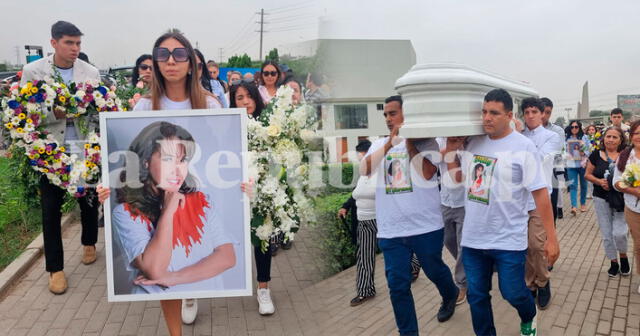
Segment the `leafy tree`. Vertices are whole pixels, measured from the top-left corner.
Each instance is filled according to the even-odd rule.
[[[269,60],[279,63],[279,57],[278,50],[279,49],[275,48],[271,50],[270,50],[267,56],[266,55],[266,60]]]
[[[227,63],[227,66],[230,67],[243,68],[252,67],[252,62],[249,56],[245,53],[241,56],[235,55],[231,57],[230,57]]]

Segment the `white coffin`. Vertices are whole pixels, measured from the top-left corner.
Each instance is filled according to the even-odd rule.
[[[514,113],[517,112],[517,107],[523,98],[531,96],[537,97],[538,93],[525,83],[511,80],[489,73],[471,68],[466,65],[437,63],[438,64],[421,64],[413,66],[408,72],[396,81],[395,89],[403,98],[404,124],[399,133],[404,137],[411,138],[474,135],[483,134],[481,115],[482,105],[485,94],[495,88],[502,88],[508,91],[514,100]]]

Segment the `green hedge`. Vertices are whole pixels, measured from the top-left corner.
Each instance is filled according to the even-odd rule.
[[[322,194],[326,195],[338,193],[348,192],[350,193],[355,187],[359,177],[358,166],[351,163],[345,163],[341,164],[327,164],[322,166],[323,180],[325,187]],[[341,176],[335,176],[339,171]]]
[[[337,212],[341,206],[351,195],[351,191],[331,194],[319,197],[315,200],[318,222],[320,245],[325,266],[325,270],[327,274],[334,274],[355,265],[355,257],[356,247],[352,242],[349,230],[340,219],[337,218]],[[350,229],[351,226],[350,216],[347,216],[347,224]]]

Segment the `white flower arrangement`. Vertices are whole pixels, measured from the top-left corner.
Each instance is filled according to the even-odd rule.
[[[257,120],[252,119],[248,120],[249,146],[249,176],[255,180],[256,192],[252,200],[252,242],[265,251],[273,235],[283,235],[285,241],[293,240],[300,226],[315,221],[309,196],[309,168],[305,156],[308,144],[316,135],[317,125],[313,109],[306,105],[294,106],[292,98],[293,90],[285,85],[278,89],[272,102],[265,109]]]

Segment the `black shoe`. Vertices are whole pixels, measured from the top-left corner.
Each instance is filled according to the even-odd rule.
[[[287,243],[282,244],[282,249],[285,250],[290,250],[293,245],[293,240],[290,240],[286,242]]]
[[[548,266],[548,271],[552,271],[554,268],[554,266]]]
[[[350,306],[355,307],[353,306],[357,306],[368,300],[373,298],[375,295],[376,294],[369,296],[358,296],[354,298],[350,301]]]
[[[460,289],[457,289],[456,293],[453,297],[453,298],[446,302],[443,302],[437,314],[437,318],[439,322],[444,322],[450,319],[453,315],[455,311],[456,304],[457,298],[459,294]]]
[[[563,210],[562,208],[558,208],[557,211],[557,217],[558,219],[562,219],[563,217]]]
[[[533,290],[530,290],[531,293],[534,299],[534,301],[536,300],[538,291],[537,289]]]
[[[611,261],[611,265],[608,271],[608,273],[609,277],[613,278],[617,276],[619,272],[619,266],[618,262],[614,261]]]
[[[537,301],[539,309],[543,310],[547,309],[550,303],[551,299],[550,281],[548,281],[545,287],[539,288],[538,290],[538,294]]]
[[[623,276],[627,276],[630,275],[630,267],[629,263],[628,258],[620,258],[620,272]]]

